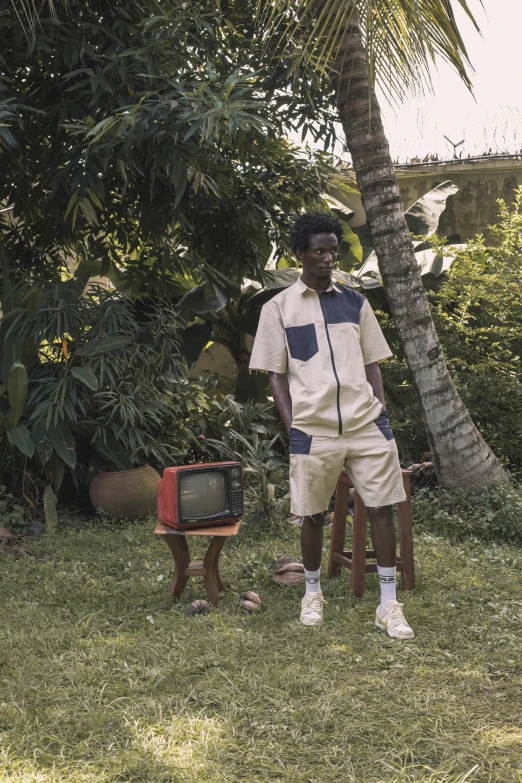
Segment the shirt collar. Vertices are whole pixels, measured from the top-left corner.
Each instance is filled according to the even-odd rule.
[[[301,275],[296,283],[299,293],[304,294],[306,291],[314,289],[309,289],[307,285],[302,281]],[[332,279],[328,288],[325,292],[329,292],[333,290],[339,293],[341,292],[337,285],[334,283]]]

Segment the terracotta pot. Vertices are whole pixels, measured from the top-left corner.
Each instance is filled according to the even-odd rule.
[[[111,516],[117,519],[128,518],[132,519],[157,514],[157,497],[160,474],[147,464],[141,467],[130,470],[109,472],[99,470],[89,485],[89,493],[90,499],[95,509],[101,509]]]

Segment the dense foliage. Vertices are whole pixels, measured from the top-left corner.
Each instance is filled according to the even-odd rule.
[[[166,5],[155,0],[108,3],[104,0],[87,3],[71,2],[59,11],[59,24],[42,6],[39,22],[29,35],[9,0],[0,0],[2,47],[0,55],[0,224],[12,275],[37,271],[53,280],[69,258],[83,261],[82,271],[120,278],[122,270],[131,290],[178,294],[203,279],[238,285],[244,275],[259,277],[275,243],[281,245],[292,212],[319,198],[331,173],[327,159],[318,154],[296,152],[280,133],[285,126],[302,122],[316,111],[311,105],[309,80],[291,94],[285,93],[288,77],[284,69],[273,75],[268,67],[260,71],[252,8],[244,2],[190,4],[177,2]]]
[[[522,472],[522,453],[520,447],[522,435],[522,342],[520,332],[522,317],[521,251],[522,245],[522,190],[519,190],[511,207],[500,201],[499,222],[491,229],[496,241],[491,247],[479,236],[458,253],[444,281],[430,298],[440,340],[457,387],[477,426],[495,452],[508,468],[517,473]],[[387,336],[396,353],[396,358],[387,364],[385,372],[386,390],[391,406],[395,429],[404,458],[418,459],[427,446],[424,433],[419,427],[420,413],[395,331],[388,316],[381,313]]]
[[[282,133],[283,128],[323,116],[323,131],[330,119],[311,105],[312,82],[294,69],[294,93],[287,92],[288,72],[259,69],[259,45],[251,7],[241,0],[226,3],[202,2],[195,8],[185,3],[80,1],[72,0],[52,13],[52,4],[38,6],[38,21],[30,30],[11,0],[0,0],[0,241],[2,325],[0,331],[1,399],[0,433],[4,472],[23,486],[26,474],[59,487],[66,467],[77,482],[89,477],[101,458],[120,468],[147,460],[160,467],[186,455],[195,437],[188,424],[191,395],[199,396],[185,379],[179,348],[181,315],[173,306],[198,283],[237,293],[245,276],[260,280],[274,245],[281,254],[292,213],[319,201],[334,171],[325,155],[293,149]],[[118,293],[84,287],[91,276],[111,279]]]
[[[183,423],[186,415],[185,400],[188,395],[179,356],[179,320],[172,306],[159,300],[134,300],[120,292],[111,292],[98,286],[86,286],[86,279],[74,278],[53,285],[19,286],[14,294],[21,305],[4,319],[1,329],[4,348],[4,373],[9,380],[5,387],[0,387],[0,405],[2,468],[13,478],[21,457],[30,459],[32,473],[51,476],[55,493],[60,487],[66,466],[79,484],[85,485],[94,471],[104,463],[124,470],[147,461],[160,467],[173,462],[190,447]],[[18,350],[22,361],[11,363]]]

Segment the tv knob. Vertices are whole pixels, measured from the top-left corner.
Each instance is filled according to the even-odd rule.
[[[232,477],[234,478],[238,478],[240,474],[240,470],[236,468],[234,468],[231,472]]]
[[[240,489],[241,487],[241,483],[238,481],[233,481],[232,483],[232,487],[235,489]]]

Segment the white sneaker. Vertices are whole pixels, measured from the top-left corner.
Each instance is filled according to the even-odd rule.
[[[396,601],[391,600],[386,602],[383,607],[379,606],[376,611],[376,616],[375,623],[378,628],[385,630],[391,638],[408,639],[414,638],[414,632],[405,619],[402,609],[402,604]]]
[[[323,621],[323,613],[324,599],[321,591],[316,593],[307,593],[303,598],[301,604],[301,612],[300,619],[302,624],[310,626],[320,625]]]

